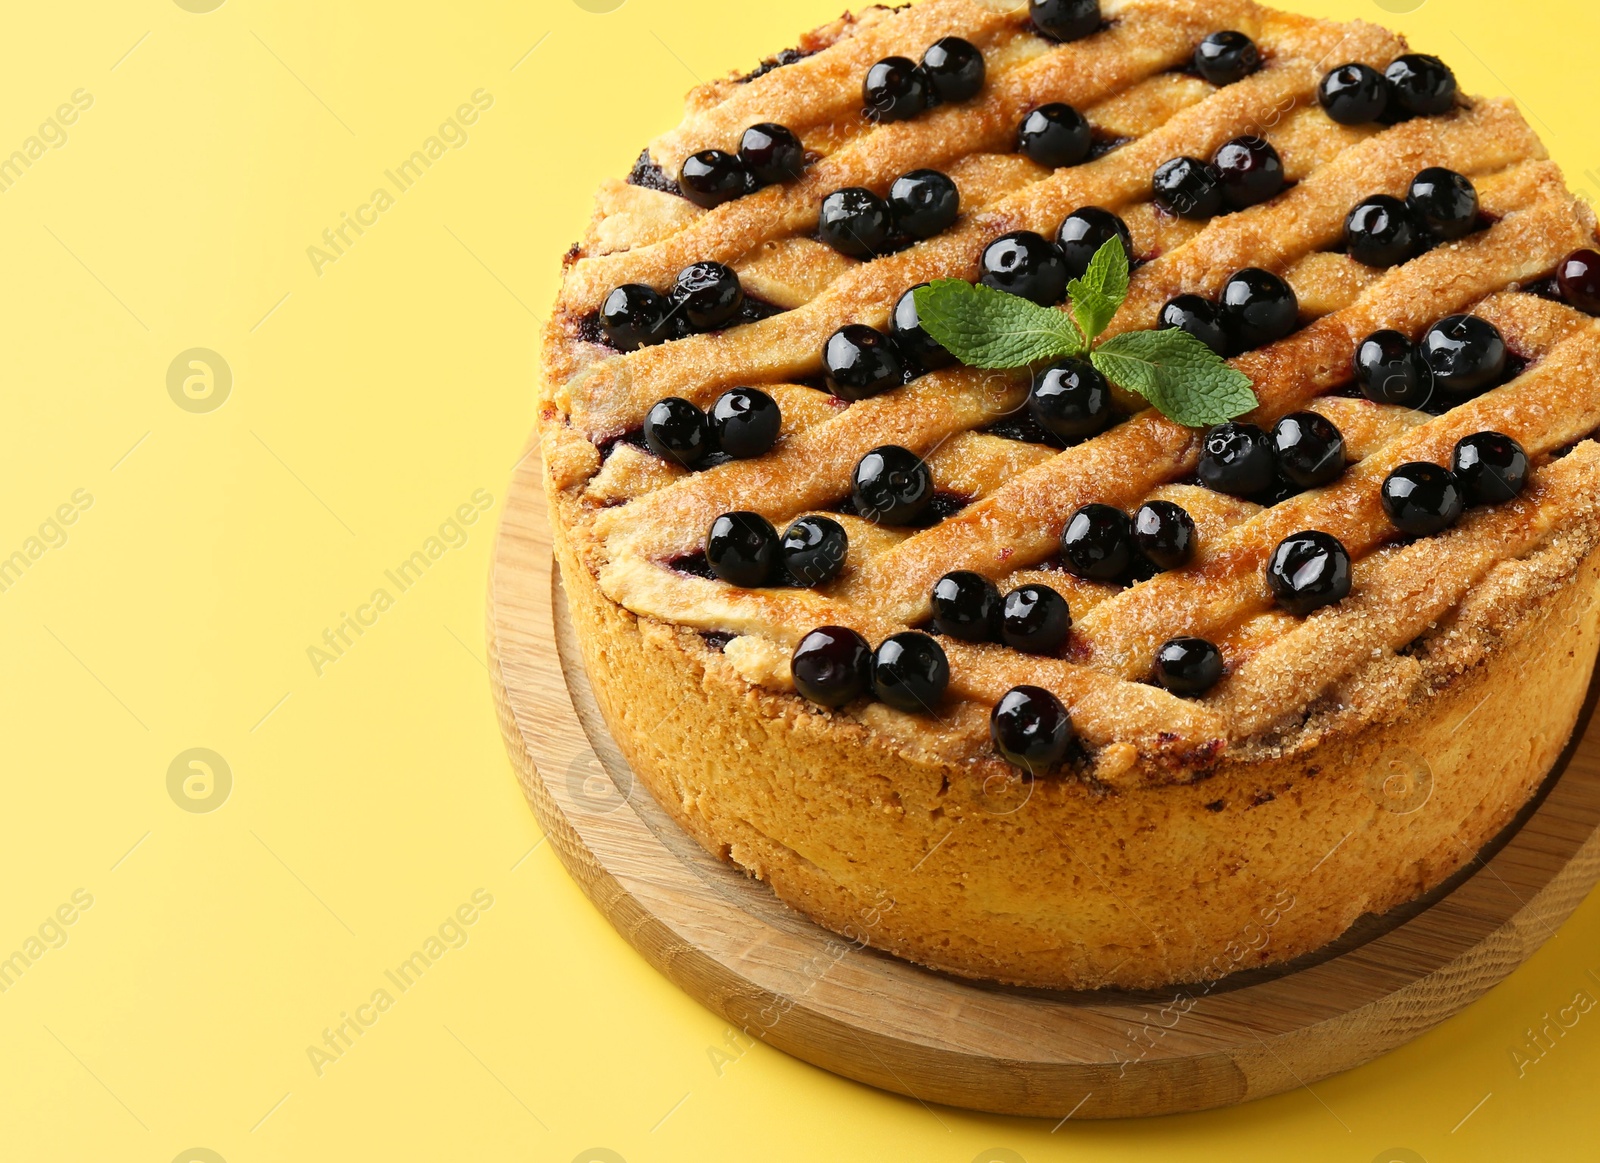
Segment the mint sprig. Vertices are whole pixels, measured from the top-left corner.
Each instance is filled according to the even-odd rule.
[[[1027,299],[955,279],[938,279],[914,292],[920,326],[963,364],[982,368],[1013,368],[1084,355],[1108,380],[1143,397],[1167,417],[1185,426],[1200,427],[1220,423],[1253,410],[1258,405],[1250,380],[1195,337],[1179,329],[1127,332],[1095,345],[1127,297],[1129,281],[1128,257],[1119,239],[1113,237],[1099,248],[1082,277],[1069,282],[1070,313],[1041,306]]]

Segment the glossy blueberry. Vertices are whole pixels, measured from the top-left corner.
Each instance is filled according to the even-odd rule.
[[[890,319],[890,334],[902,355],[922,371],[933,371],[954,363],[954,357],[922,328],[915,301],[915,291],[929,284],[923,283],[907,290],[897,301]]]
[[[1229,342],[1230,353],[1237,354],[1271,344],[1293,333],[1298,324],[1298,300],[1290,286],[1278,276],[1258,268],[1248,268],[1233,275],[1224,286],[1219,301],[1220,318]]]
[[[921,516],[933,499],[933,484],[931,474],[925,462],[913,452],[895,445],[886,445],[872,450],[859,461],[852,475],[852,496],[858,512],[866,520],[887,525],[910,525]]]
[[[1410,340],[1398,331],[1383,330],[1367,336],[1357,348],[1353,359],[1355,378],[1364,396],[1373,402],[1420,408],[1432,397],[1434,376]]]
[[[688,200],[705,209],[710,209],[748,193],[752,183],[751,176],[738,157],[723,150],[708,149],[696,153],[687,158],[682,165],[679,177],[679,188]]]
[[[1476,316],[1459,314],[1447,317],[1429,328],[1422,337],[1418,346],[1420,356],[1430,369],[1437,388],[1448,395],[1461,396],[1475,394],[1495,385],[1504,376],[1507,360],[1507,349],[1500,332],[1493,324]]]
[[[902,56],[892,56],[879,61],[870,68],[863,82],[864,115],[870,122],[887,123],[915,118],[928,107],[929,84],[927,76],[916,63]]]
[[[718,578],[736,586],[751,588],[764,586],[769,583],[778,559],[779,539],[777,532],[765,518],[753,512],[741,511],[719,515],[710,526],[705,550],[707,563]]]
[[[1035,374],[1028,400],[1029,411],[1040,427],[1065,442],[1071,442],[1095,435],[1105,429],[1113,417],[1111,390],[1105,378],[1086,360],[1068,357]]]
[[[1152,179],[1152,193],[1158,207],[1173,215],[1190,219],[1206,219],[1223,212],[1225,201],[1220,176],[1210,163],[1191,157],[1178,157],[1163,163],[1155,172]]]
[[[1029,0],[1029,15],[1034,26],[1042,34],[1064,42],[1080,39],[1097,31],[1101,23],[1100,0]]]
[[[996,640],[999,634],[1002,602],[998,590],[992,581],[974,572],[957,570],[946,574],[933,587],[930,597],[933,627],[941,633],[960,640],[972,642],[987,642]]]
[[[1229,209],[1240,210],[1270,200],[1284,188],[1285,180],[1282,162],[1275,148],[1263,138],[1250,136],[1233,139],[1219,148],[1213,156],[1212,165],[1220,180],[1224,202]]]
[[[777,184],[798,180],[803,174],[805,166],[805,150],[799,138],[786,127],[775,123],[761,123],[747,128],[742,136],[739,152],[740,161],[757,182],[764,185]]]
[[[711,431],[705,415],[698,406],[683,398],[669,397],[655,403],[643,419],[643,433],[647,446],[656,456],[691,468],[714,448]]]
[[[1004,644],[1018,651],[1041,655],[1055,655],[1066,641],[1072,624],[1068,603],[1057,591],[1043,584],[1028,584],[1013,590],[1006,595],[1002,607],[1000,638]]]
[[[1461,516],[1466,500],[1452,471],[1430,462],[1410,462],[1399,466],[1389,473],[1381,486],[1380,497],[1382,506],[1396,528],[1410,536],[1430,536],[1452,526]]]
[[[982,254],[980,283],[993,289],[1017,295],[1045,306],[1057,305],[1064,297],[1068,275],[1060,251],[1048,240],[1032,231],[1017,231],[1002,236],[988,245]]]
[[[1134,563],[1135,551],[1130,520],[1122,510],[1105,504],[1091,503],[1080,507],[1065,525],[1060,540],[1061,554],[1069,571],[1087,580],[1114,581],[1122,578]]]
[[[1304,489],[1320,487],[1338,479],[1345,470],[1345,443],[1339,429],[1327,418],[1315,412],[1303,411],[1283,416],[1274,427],[1272,437],[1279,470],[1295,485]]]
[[[1030,111],[1021,121],[1018,133],[1018,149],[1035,163],[1052,169],[1080,164],[1088,157],[1092,144],[1091,128],[1087,120],[1073,107],[1064,103],[1050,103]]]
[[[853,401],[864,399],[902,385],[905,381],[905,360],[895,341],[872,328],[861,324],[849,324],[835,332],[824,345],[823,359],[828,389],[838,398]]]
[[[909,713],[932,713],[943,698],[948,685],[950,669],[943,647],[932,636],[916,631],[904,631],[885,639],[875,652],[873,662],[873,688],[878,699],[890,706]]]
[[[1123,220],[1115,214],[1099,207],[1090,206],[1078,209],[1064,219],[1057,233],[1057,246],[1064,260],[1069,278],[1082,278],[1094,256],[1106,242],[1113,238],[1120,239],[1130,264],[1134,261],[1134,249],[1130,231]]]
[[[941,102],[955,103],[969,100],[981,90],[986,76],[986,65],[981,51],[969,41],[958,37],[951,36],[940,39],[927,49],[922,59],[921,68],[934,93]]]
[[[921,169],[907,173],[896,180],[890,189],[888,201],[894,224],[900,231],[914,239],[927,239],[944,231],[954,224],[959,214],[960,200],[956,184],[946,175],[933,169]]]
[[[1212,427],[1207,431],[1198,466],[1198,475],[1206,486],[1216,491],[1240,497],[1251,497],[1263,493],[1273,485],[1277,469],[1272,439],[1257,425],[1234,421]]]
[[[1322,530],[1308,530],[1294,534],[1280,542],[1271,555],[1266,567],[1266,581],[1279,607],[1296,616],[1305,616],[1324,606],[1337,602],[1349,593],[1351,581],[1351,561],[1348,552],[1338,539]]]
[[[871,684],[872,652],[866,640],[854,630],[836,626],[825,626],[809,632],[798,644],[791,658],[791,673],[798,692],[808,700],[830,708],[842,706],[866,694]]]
[[[1143,504],[1132,519],[1132,535],[1135,547],[1143,557],[1159,570],[1171,570],[1183,567],[1192,557],[1196,533],[1193,519],[1182,507],[1170,501],[1154,500]]]
[[[1385,75],[1391,97],[1390,116],[1430,116],[1448,112],[1454,105],[1457,88],[1456,79],[1452,71],[1438,58],[1427,54],[1407,54],[1396,59],[1386,68]]]
[[[1376,195],[1365,200],[1352,209],[1346,217],[1344,232],[1345,243],[1350,257],[1368,266],[1382,268],[1397,265],[1409,259],[1417,251],[1418,231],[1406,203],[1389,195]]]
[[[667,336],[666,318],[670,308],[670,302],[651,288],[638,284],[625,284],[609,292],[599,312],[599,322],[608,344],[620,351],[628,351],[662,342]]]
[[[1158,317],[1157,329],[1181,329],[1192,335],[1218,354],[1225,356],[1228,351],[1228,340],[1221,323],[1217,306],[1201,296],[1193,294],[1182,294],[1169,301],[1162,309]]]
[[[1030,685],[1020,685],[1007,692],[992,710],[990,726],[991,738],[998,752],[1009,762],[1033,774],[1039,774],[1061,763],[1067,756],[1074,734],[1070,716],[1057,697],[1046,689]]]
[[[1452,469],[1467,505],[1488,505],[1504,503],[1519,495],[1526,486],[1530,469],[1528,457],[1520,444],[1510,436],[1494,431],[1485,431],[1466,436],[1453,449]]]
[[[670,296],[691,328],[699,332],[711,331],[723,326],[735,317],[743,303],[744,297],[738,276],[731,268],[719,262],[704,261],[691,264],[680,272]]]
[[[1225,669],[1221,652],[1216,645],[1204,639],[1190,636],[1182,636],[1167,641],[1157,651],[1154,668],[1157,680],[1168,691],[1179,696],[1204,694],[1220,680]]]
[[[1196,48],[1193,57],[1193,68],[1210,84],[1221,87],[1235,83],[1254,72],[1260,67],[1261,60],[1259,51],[1252,39],[1242,32],[1229,30],[1213,33],[1204,38]]]
[[[1430,167],[1418,173],[1410,185],[1406,201],[1414,221],[1436,241],[1450,241],[1470,233],[1477,225],[1479,214],[1479,198],[1473,183],[1463,175],[1443,167]]]
[[[1557,284],[1563,300],[1575,308],[1592,315],[1600,315],[1600,253],[1593,249],[1585,248],[1574,252],[1565,258],[1558,267]]]
[[[738,387],[720,394],[707,415],[718,449],[736,459],[747,459],[761,456],[772,448],[778,437],[781,421],[781,412],[775,400],[765,392],[752,387]]]
[[[848,539],[845,529],[837,522],[825,516],[809,515],[796,519],[784,532],[780,546],[781,560],[788,573],[803,586],[814,587],[823,585],[835,578],[845,563],[848,551]]]
[[[869,190],[859,187],[849,187],[831,193],[824,198],[819,211],[818,235],[823,242],[848,257],[869,260],[887,252],[892,235],[893,217],[888,203]]]
[[[1389,90],[1385,76],[1370,66],[1359,63],[1348,63],[1333,69],[1323,77],[1318,90],[1319,100],[1328,117],[1338,123],[1351,126],[1375,122],[1383,116],[1389,104]]]

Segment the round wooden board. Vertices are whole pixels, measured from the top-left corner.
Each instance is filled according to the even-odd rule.
[[[1600,876],[1600,726],[1590,725],[1593,689],[1575,740],[1530,808],[1454,880],[1423,900],[1380,918],[1366,918],[1334,945],[1283,969],[1150,994],[1053,992],[986,985],[938,974],[855,945],[813,924],[777,900],[768,887],[704,852],[652,799],[617,752],[589,689],[553,559],[537,454],[531,450],[514,471],[490,578],[488,632],[494,692],[509,753],[536,814],[571,874],[611,922],[657,969],[734,1026],[819,1067],[920,1100],[1013,1115],[1088,1118],[1172,1113],[1222,1106],[1277,1093],[1357,1065],[1407,1041],[1465,1007],[1510,973],[1556,931]]]

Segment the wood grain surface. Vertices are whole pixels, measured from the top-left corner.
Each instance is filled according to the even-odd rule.
[[[571,875],[613,924],[651,964],[703,1004],[758,1039],[830,1071],[926,1102],[1055,1119],[1152,1115],[1224,1106],[1280,1092],[1355,1066],[1407,1041],[1462,1009],[1510,973],[1556,931],[1600,876],[1600,729],[1591,725],[1592,690],[1574,741],[1532,805],[1458,876],[1424,899],[1380,918],[1365,918],[1338,943],[1284,967],[1151,994],[1055,992],[983,985],[924,970],[822,930],[777,900],[767,887],[706,853],[656,804],[616,751],[588,686],[553,560],[537,453],[530,450],[515,470],[494,557],[489,590],[488,633],[494,694],[508,750],[533,809]]]

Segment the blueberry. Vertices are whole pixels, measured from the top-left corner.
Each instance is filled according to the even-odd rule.
[[[1452,526],[1461,516],[1466,500],[1452,471],[1430,462],[1410,462],[1399,466],[1390,472],[1381,486],[1380,497],[1382,506],[1397,529],[1411,536],[1430,536]]]
[[[985,79],[986,69],[984,58],[980,50],[970,42],[959,37],[949,36],[937,41],[927,49],[922,59],[921,68],[939,101],[954,103],[969,100],[981,90]]]
[[[1088,156],[1092,145],[1091,128],[1087,120],[1073,107],[1064,103],[1049,103],[1036,108],[1024,116],[1018,129],[1018,150],[1037,164],[1051,169],[1081,164]]]
[[[747,128],[742,137],[739,153],[740,161],[757,182],[763,184],[778,184],[798,180],[803,174],[805,166],[805,150],[799,138],[784,126],[774,123],[761,123]]]
[[[747,459],[761,456],[772,448],[778,437],[781,421],[781,412],[775,400],[765,392],[755,388],[739,387],[725,392],[717,398],[708,414],[709,423],[717,445],[723,453],[736,459]]]
[[[1251,497],[1265,492],[1274,482],[1277,467],[1271,437],[1255,424],[1230,421],[1207,430],[1198,466],[1198,475],[1206,486],[1216,491],[1240,497]]]
[[[1284,188],[1285,180],[1282,162],[1275,148],[1261,137],[1240,137],[1223,144],[1213,156],[1212,165],[1220,180],[1224,201],[1229,209],[1240,210],[1270,200]]]
[[[710,209],[748,193],[753,180],[738,157],[719,149],[707,149],[691,155],[682,164],[679,177],[679,186],[685,198],[704,209]]]
[[[1271,344],[1293,333],[1298,324],[1298,299],[1284,279],[1259,268],[1248,268],[1233,275],[1224,286],[1220,298],[1220,318],[1229,342],[1230,353],[1237,354]]]
[[[1028,400],[1030,413],[1041,427],[1066,443],[1096,435],[1107,427],[1113,416],[1111,389],[1102,374],[1085,360],[1068,357],[1035,374]]]
[[[941,633],[968,642],[991,642],[998,637],[1002,602],[994,582],[974,572],[957,570],[946,574],[935,584],[930,595],[933,627]]]
[[[1280,542],[1271,555],[1266,568],[1266,581],[1278,605],[1292,615],[1305,616],[1324,606],[1338,602],[1349,593],[1351,581],[1351,564],[1348,552],[1338,539],[1323,531],[1309,530],[1294,534]]]
[[[1235,83],[1254,72],[1260,67],[1261,60],[1259,51],[1251,38],[1241,32],[1229,30],[1210,34],[1199,43],[1193,55],[1193,68],[1210,84],[1221,87]]]
[[[1121,579],[1133,564],[1135,551],[1130,520],[1122,510],[1105,504],[1090,503],[1078,509],[1064,527],[1060,540],[1061,555],[1070,572],[1089,580],[1110,582]]]
[[[713,440],[705,414],[693,402],[677,397],[668,397],[655,403],[643,419],[643,433],[647,446],[656,456],[691,468],[713,449]]]
[[[886,445],[872,450],[859,461],[852,475],[852,497],[860,515],[871,522],[892,525],[910,525],[924,513],[933,498],[933,484],[931,474],[925,462],[913,452],[895,445]]]
[[[818,235],[823,242],[845,256],[866,260],[878,257],[889,249],[893,226],[893,217],[888,203],[869,190],[859,187],[850,187],[833,192],[825,197],[819,211]]]
[[[1057,233],[1057,246],[1064,260],[1069,278],[1082,278],[1095,254],[1106,242],[1115,237],[1120,239],[1130,264],[1134,261],[1134,249],[1130,231],[1121,217],[1101,208],[1091,206],[1078,209],[1064,219]]]
[[[903,233],[914,239],[927,239],[944,231],[954,224],[959,214],[960,198],[956,184],[946,175],[933,169],[919,169],[903,175],[894,182],[889,193],[888,202],[894,224]]]
[[[708,534],[705,553],[708,565],[718,578],[733,585],[748,588],[761,587],[769,583],[778,558],[779,540],[777,532],[765,518],[753,512],[740,511],[720,515],[713,521]]]
[[[948,685],[950,670],[944,650],[935,638],[917,631],[906,631],[891,636],[880,644],[873,658],[873,689],[879,700],[890,706],[909,713],[932,713],[943,698]]]
[[[608,344],[620,351],[629,351],[663,342],[668,336],[666,321],[670,306],[666,299],[651,288],[638,284],[625,284],[610,291],[599,312],[599,322]]]
[[[980,283],[993,289],[1017,295],[1045,306],[1058,304],[1065,295],[1068,276],[1062,255],[1051,242],[1035,232],[1017,231],[1003,235],[988,245],[982,254]]]
[[[1189,219],[1207,219],[1222,212],[1225,202],[1220,176],[1214,167],[1208,163],[1191,157],[1178,157],[1163,163],[1155,172],[1152,179],[1153,197],[1158,206],[1170,214]]]
[[[835,332],[824,345],[823,359],[828,389],[838,398],[853,401],[864,399],[902,385],[905,381],[905,361],[895,341],[872,328],[861,324],[849,324]]]
[[[913,61],[901,56],[890,56],[871,66],[863,82],[864,115],[870,121],[881,124],[915,118],[928,107],[929,84],[927,76]]]
[[[1029,15],[1034,26],[1042,34],[1063,42],[1078,40],[1097,31],[1102,23],[1099,0],[1029,0]]]
[[[1412,343],[1402,334],[1393,330],[1383,330],[1369,335],[1357,348],[1353,361],[1356,380],[1365,397],[1378,403],[1420,408],[1431,398],[1433,390],[1433,374]]]
[[[1224,669],[1222,654],[1216,645],[1204,639],[1190,636],[1182,636],[1167,641],[1156,651],[1155,670],[1157,679],[1166,690],[1177,695],[1202,695],[1221,679]]]
[[[1351,257],[1368,266],[1382,268],[1397,265],[1409,259],[1417,251],[1418,231],[1406,203],[1389,195],[1376,195],[1360,203],[1348,213],[1344,227],[1344,241]]]
[[[1392,61],[1385,72],[1390,95],[1390,112],[1410,116],[1428,116],[1446,113],[1453,108],[1457,89],[1456,78],[1450,69],[1438,58],[1427,54],[1407,54]]]
[[[1074,734],[1070,716],[1059,700],[1048,690],[1033,685],[1020,685],[1008,691],[991,711],[990,738],[1003,758],[1033,775],[1040,774],[1062,762],[1067,756]]]
[[[1055,655],[1066,641],[1072,624],[1068,603],[1053,589],[1043,584],[1028,584],[1013,590],[1005,596],[1002,608],[1000,638],[1005,645],[1022,652],[1041,655]]]
[[[1303,411],[1283,416],[1273,428],[1273,441],[1279,470],[1296,486],[1306,489],[1324,486],[1339,478],[1345,470],[1345,443],[1339,430],[1331,421],[1315,412]]]
[[[1348,63],[1335,68],[1325,75],[1319,86],[1318,94],[1321,105],[1329,117],[1337,123],[1350,126],[1375,122],[1383,116],[1388,106],[1389,90],[1384,75],[1366,64]]]
[[[954,357],[922,328],[915,301],[915,291],[930,284],[922,283],[907,290],[896,303],[890,318],[891,336],[901,353],[922,371],[934,371],[954,363]]]
[[[1218,309],[1211,301],[1194,294],[1181,294],[1168,302],[1162,309],[1158,317],[1158,329],[1180,329],[1189,333],[1219,355],[1225,356],[1228,351],[1228,341],[1222,326]]]
[[[1506,370],[1507,350],[1501,334],[1494,325],[1476,316],[1460,314],[1447,317],[1429,328],[1418,345],[1421,358],[1431,370],[1434,381],[1440,390],[1452,396],[1472,395],[1491,387],[1501,380]]]
[[[1510,436],[1495,431],[1483,431],[1464,437],[1453,449],[1452,470],[1461,489],[1466,503],[1470,505],[1488,505],[1504,503],[1519,495],[1526,487],[1530,469],[1528,457],[1520,444]]]
[[[1575,251],[1564,259],[1558,268],[1557,282],[1559,290],[1564,301],[1575,308],[1591,315],[1600,315],[1600,253],[1593,249],[1586,248]]]
[[[788,573],[803,586],[815,587],[824,585],[838,575],[846,561],[848,550],[848,538],[845,530],[838,522],[827,517],[811,515],[798,518],[784,532],[780,546],[781,560]]]
[[[671,294],[672,301],[679,306],[690,327],[701,332],[716,330],[731,321],[738,313],[744,298],[739,278],[731,268],[719,262],[704,261],[691,264],[679,273]]]
[[[797,645],[791,660],[791,673],[798,692],[808,700],[830,708],[842,706],[866,694],[871,684],[872,651],[864,638],[854,630],[836,626],[825,626],[809,632]]]
[[[1183,567],[1192,558],[1196,533],[1193,519],[1182,507],[1170,501],[1154,500],[1143,504],[1132,519],[1132,535],[1135,547],[1143,557],[1159,570],[1171,570]]]
[[[1430,167],[1418,173],[1410,185],[1406,201],[1414,221],[1426,230],[1433,239],[1444,241],[1457,239],[1471,232],[1477,225],[1479,213],[1479,198],[1473,183],[1463,175],[1442,167]]]

